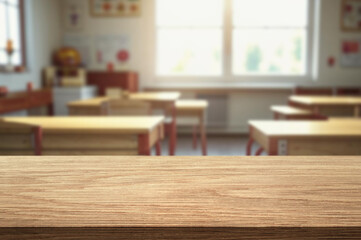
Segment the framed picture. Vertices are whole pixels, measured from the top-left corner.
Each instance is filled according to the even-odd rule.
[[[90,12],[93,17],[135,17],[140,16],[141,10],[141,1],[143,0],[89,0],[90,2]]]
[[[343,31],[357,32],[361,31],[361,0],[342,0],[341,13],[341,27]]]

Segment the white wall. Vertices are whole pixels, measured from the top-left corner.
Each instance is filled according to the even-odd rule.
[[[28,69],[25,73],[17,74],[0,74],[0,86],[7,86],[10,91],[22,91],[26,89],[26,82],[33,82],[35,88],[39,88],[41,85],[41,71],[44,66],[48,66],[50,63],[52,51],[61,45],[60,38],[61,33],[60,30],[60,7],[59,0],[25,0],[25,18],[27,57]]]

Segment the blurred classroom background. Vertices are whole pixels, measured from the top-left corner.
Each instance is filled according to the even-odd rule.
[[[218,155],[361,155],[361,123],[360,118],[361,94],[361,0],[133,0],[0,0],[0,155]]]

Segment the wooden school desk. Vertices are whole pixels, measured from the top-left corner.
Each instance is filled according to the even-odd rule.
[[[4,118],[0,120],[0,128],[2,122],[9,123],[31,124],[41,127],[42,131],[42,154],[45,155],[150,155],[150,150],[155,145],[160,156],[160,141],[163,137],[163,117],[80,117],[19,117],[13,118]]]
[[[205,123],[205,113],[209,105],[207,101],[203,100],[180,100],[176,102],[177,116],[181,118],[183,117],[188,118],[188,117],[193,118],[196,120],[196,124],[193,126],[193,123],[190,124],[193,128],[193,148],[196,149],[197,147],[197,132],[199,127],[200,138],[201,138],[202,149],[202,153],[205,157],[207,154],[207,139]],[[190,125],[185,122],[184,125]]]
[[[257,156],[264,150],[270,155],[351,155],[361,155],[361,121],[352,121],[348,120],[342,121],[341,119],[336,121],[250,121],[250,139],[247,148],[247,155],[251,155],[251,148],[254,140],[263,147],[258,151]]]
[[[361,157],[263,157],[259,158],[245,157],[121,157],[1,157],[0,162],[0,239],[85,239],[89,240],[110,239],[146,239],[150,240],[169,239],[208,239],[212,240],[227,239],[361,239]]]
[[[360,117],[361,97],[351,97],[329,96],[291,96],[290,99],[291,104],[311,109],[315,115],[322,114],[327,115],[331,115],[334,113],[338,114],[340,113],[344,115],[348,114],[349,115],[353,115],[356,117]],[[351,109],[351,113],[348,113],[347,109]]]
[[[171,115],[171,120],[168,127],[170,138],[169,151],[170,155],[174,155],[176,148],[176,138],[177,134],[176,123],[176,110],[175,105],[176,101],[180,98],[181,94],[178,92],[144,92],[140,93],[133,93],[129,95],[129,99],[135,100],[139,100],[147,102],[151,104],[152,109],[160,109],[164,111],[166,115]],[[104,115],[106,114],[105,107],[106,102],[111,98],[105,97],[101,97],[92,99],[73,102],[68,104],[70,116],[85,116]]]
[[[139,100],[149,102],[151,105],[152,109],[160,109],[164,111],[166,116],[171,118],[170,122],[166,124],[167,129],[166,129],[169,133],[170,138],[169,151],[169,155],[173,156],[175,155],[177,138],[176,115],[177,117],[176,110],[176,101],[180,98],[181,94],[178,92],[142,92],[130,94],[130,99],[135,100]]]

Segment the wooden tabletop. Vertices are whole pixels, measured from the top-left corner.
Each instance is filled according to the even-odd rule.
[[[175,101],[179,99],[181,95],[179,92],[142,92],[140,93],[132,93],[129,95],[129,99],[138,100],[150,101],[161,102]],[[70,107],[95,107],[99,106],[103,103],[111,99],[110,97],[96,97],[98,98],[94,98],[85,100],[73,101],[68,103],[69,108]]]
[[[208,107],[208,102],[205,100],[178,100],[176,103],[176,105],[177,109],[186,110],[193,110],[204,109]]]
[[[302,116],[304,115],[308,115],[312,114],[312,112],[308,110],[298,108],[287,106],[272,106],[271,109],[272,111],[277,112],[281,112],[282,114],[289,115],[298,115]]]
[[[153,101],[160,102],[176,101],[177,100],[180,98],[181,94],[180,92],[142,92],[138,93],[134,93],[130,94],[129,98],[135,100]]]
[[[250,121],[249,124],[263,133],[268,136],[279,137],[297,137],[301,136],[316,137],[324,136],[335,137],[348,137],[352,136],[357,137],[361,137],[361,121],[357,121],[343,120],[340,119],[336,121],[274,121],[270,120],[266,121]]]
[[[173,158],[131,157],[0,157],[0,228],[15,227],[241,227],[361,227],[361,157],[273,157],[261,158],[239,157],[178,157]]]
[[[314,105],[320,106],[325,105],[330,105],[334,106],[341,105],[350,105],[352,106],[357,105],[361,105],[361,97],[350,97],[330,96],[291,96],[290,99],[292,102],[311,106]]]
[[[96,98],[95,98],[84,100],[73,101],[68,103],[68,106],[71,107],[82,107],[86,106],[87,107],[92,106],[97,107],[101,105],[103,103],[109,100],[111,98],[105,97],[98,97]]]
[[[2,121],[6,123],[13,123],[28,124],[40,126],[43,128],[44,133],[119,133],[129,133],[133,134],[148,133],[164,121],[164,117],[160,117],[155,117],[16,117],[0,118],[0,128]]]

